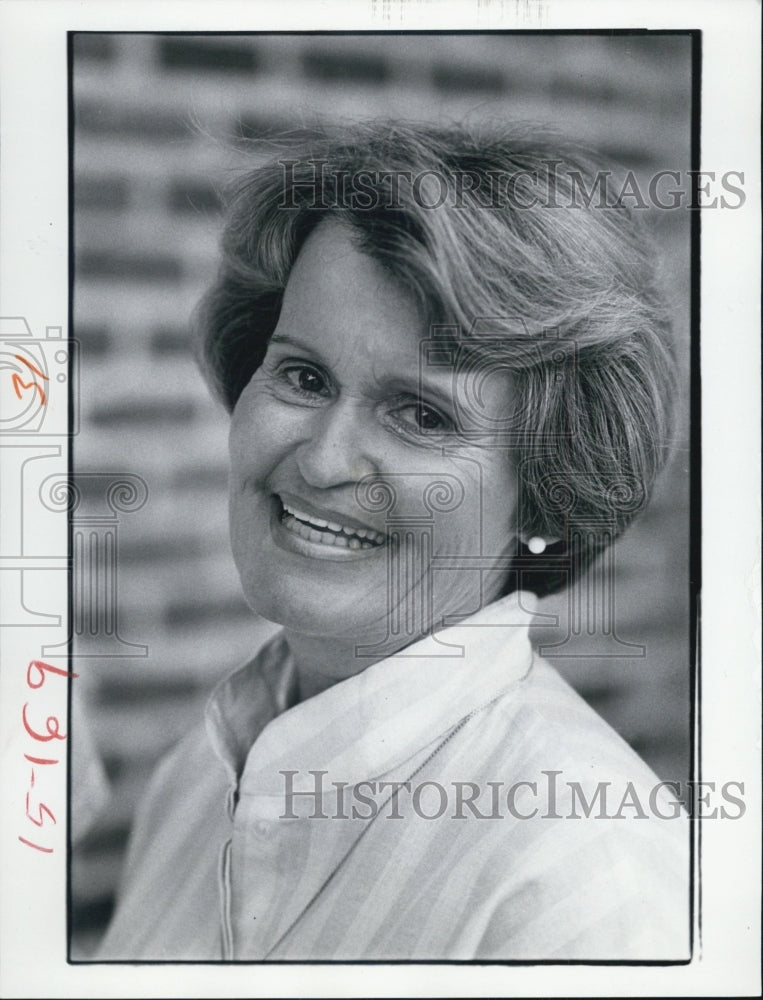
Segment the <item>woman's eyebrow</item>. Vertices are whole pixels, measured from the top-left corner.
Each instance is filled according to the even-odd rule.
[[[406,393],[416,397],[435,397],[441,402],[450,406],[454,406],[454,384],[453,373],[440,372],[434,375],[423,376],[419,373],[408,375],[395,374],[383,380],[384,388],[391,393]]]
[[[274,334],[269,338],[269,343],[284,344],[303,350],[309,350],[314,351],[314,345],[308,343],[292,337],[287,334]]]
[[[311,339],[304,339],[284,333],[271,335],[267,345],[273,344],[290,348],[302,355],[308,356],[310,360],[324,367],[330,367],[330,363],[325,357],[321,351],[320,344],[315,342]]]

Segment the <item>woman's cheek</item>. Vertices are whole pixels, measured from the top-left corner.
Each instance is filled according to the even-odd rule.
[[[235,409],[231,426],[230,448],[233,471],[251,472],[256,468],[265,473],[279,457],[288,453],[297,437],[300,424],[298,409],[276,398],[272,393],[256,388],[250,383]]]

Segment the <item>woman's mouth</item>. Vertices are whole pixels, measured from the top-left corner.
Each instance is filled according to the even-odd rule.
[[[317,517],[278,497],[281,507],[280,522],[286,530],[304,540],[341,549],[366,550],[380,547],[386,540],[386,536],[369,528],[360,528],[343,524],[339,521],[327,520]]]

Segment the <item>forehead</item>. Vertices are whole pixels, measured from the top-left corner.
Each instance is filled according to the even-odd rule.
[[[441,339],[431,340],[429,328],[412,293],[375,259],[359,249],[350,226],[334,220],[321,221],[305,242],[292,269],[285,291],[281,315],[272,339],[307,349],[330,368],[344,385],[375,391],[400,387],[433,391],[455,403],[463,414],[475,407],[505,407],[510,386],[505,366],[489,364],[490,347],[465,350],[465,344]],[[479,385],[475,395],[475,363],[480,372]]]
[[[335,220],[327,220],[320,223],[303,244],[288,278],[278,328],[305,335],[326,349],[340,345],[380,357],[406,349],[418,351],[418,342],[428,331],[414,296],[377,261],[359,249],[350,226]]]

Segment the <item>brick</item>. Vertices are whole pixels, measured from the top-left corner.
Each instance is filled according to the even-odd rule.
[[[126,178],[122,177],[104,176],[106,177],[80,177],[76,179],[74,196],[76,209],[97,209],[121,212],[127,207],[129,199],[129,184]]]
[[[113,250],[95,250],[83,249],[76,254],[75,265],[77,277],[81,280],[92,280],[105,279],[121,281],[135,281],[155,283],[176,281],[181,278],[183,272],[181,262],[174,256]]]
[[[151,427],[166,423],[188,423],[195,415],[195,406],[191,401],[179,400],[157,400],[143,399],[121,403],[114,403],[94,406],[90,414],[90,422],[97,427],[107,427],[121,424],[140,425]]]
[[[194,490],[219,489],[224,493],[227,488],[227,478],[228,472],[227,465],[218,466],[210,464],[202,467],[196,465],[178,470],[172,480],[172,487],[184,490]]]
[[[548,89],[552,100],[585,100],[595,107],[596,103],[609,105],[623,100],[624,96],[622,89],[617,87],[611,82],[603,79],[594,84],[589,78],[580,78],[569,74],[552,78]]]
[[[149,678],[142,676],[136,680],[131,680],[129,673],[103,680],[99,686],[95,702],[99,704],[118,705],[126,711],[131,708],[142,708],[146,703],[155,706],[159,700],[170,700],[196,698],[197,694],[196,686],[193,681],[185,678],[156,676]]]
[[[157,50],[158,61],[161,67],[167,70],[185,70],[195,72],[202,71],[227,74],[234,73],[253,73],[260,67],[260,60],[256,51],[249,46],[218,42],[208,38],[163,38],[158,41]]]
[[[169,355],[188,354],[192,353],[192,337],[188,329],[183,327],[178,328],[160,327],[153,331],[150,338],[149,349],[152,355],[161,357]]]
[[[150,141],[171,141],[190,136],[191,128],[182,111],[175,113],[131,106],[117,107],[98,101],[81,99],[76,102],[74,119],[76,129],[83,133],[105,137],[109,136]]]
[[[469,65],[454,63],[435,63],[431,69],[431,76],[432,82],[436,89],[445,92],[451,91],[460,92],[466,91],[498,94],[504,92],[506,85],[502,71],[488,66]]]
[[[605,158],[624,165],[637,172],[646,168],[654,166],[655,160],[653,151],[645,146],[626,145],[625,143],[601,143],[597,143],[597,149]],[[638,177],[639,189],[646,198],[648,190],[648,178]]]
[[[82,361],[86,363],[96,357],[102,357],[108,353],[111,347],[110,334],[107,326],[99,324],[75,323],[73,338],[79,342],[82,353]]]
[[[208,213],[218,214],[221,208],[221,198],[215,186],[207,182],[176,180],[170,184],[167,199],[167,205],[171,212],[179,214],[191,214]]]
[[[301,57],[303,72],[307,77],[317,81],[328,82],[371,84],[382,84],[390,77],[389,63],[382,57],[361,52],[330,53],[318,49],[303,53]]]
[[[183,559],[196,558],[202,555],[203,549],[199,538],[195,536],[184,536],[173,538],[166,537],[160,538],[148,537],[127,541],[120,543],[119,556],[120,565],[124,566],[148,563],[165,562],[175,559]]]
[[[320,130],[303,124],[296,125],[293,120],[270,115],[252,114],[243,116],[233,124],[233,139],[254,140],[276,140],[295,143],[305,141],[320,134]]]
[[[73,53],[75,61],[90,60],[102,63],[112,62],[116,55],[114,40],[110,35],[99,33],[78,32],[73,35]]]
[[[226,620],[236,620],[245,617],[251,619],[252,613],[241,597],[220,601],[216,601],[212,598],[201,600],[192,600],[173,602],[169,603],[164,612],[164,622],[169,627],[180,627],[189,624],[214,623],[214,627],[224,633]]]

